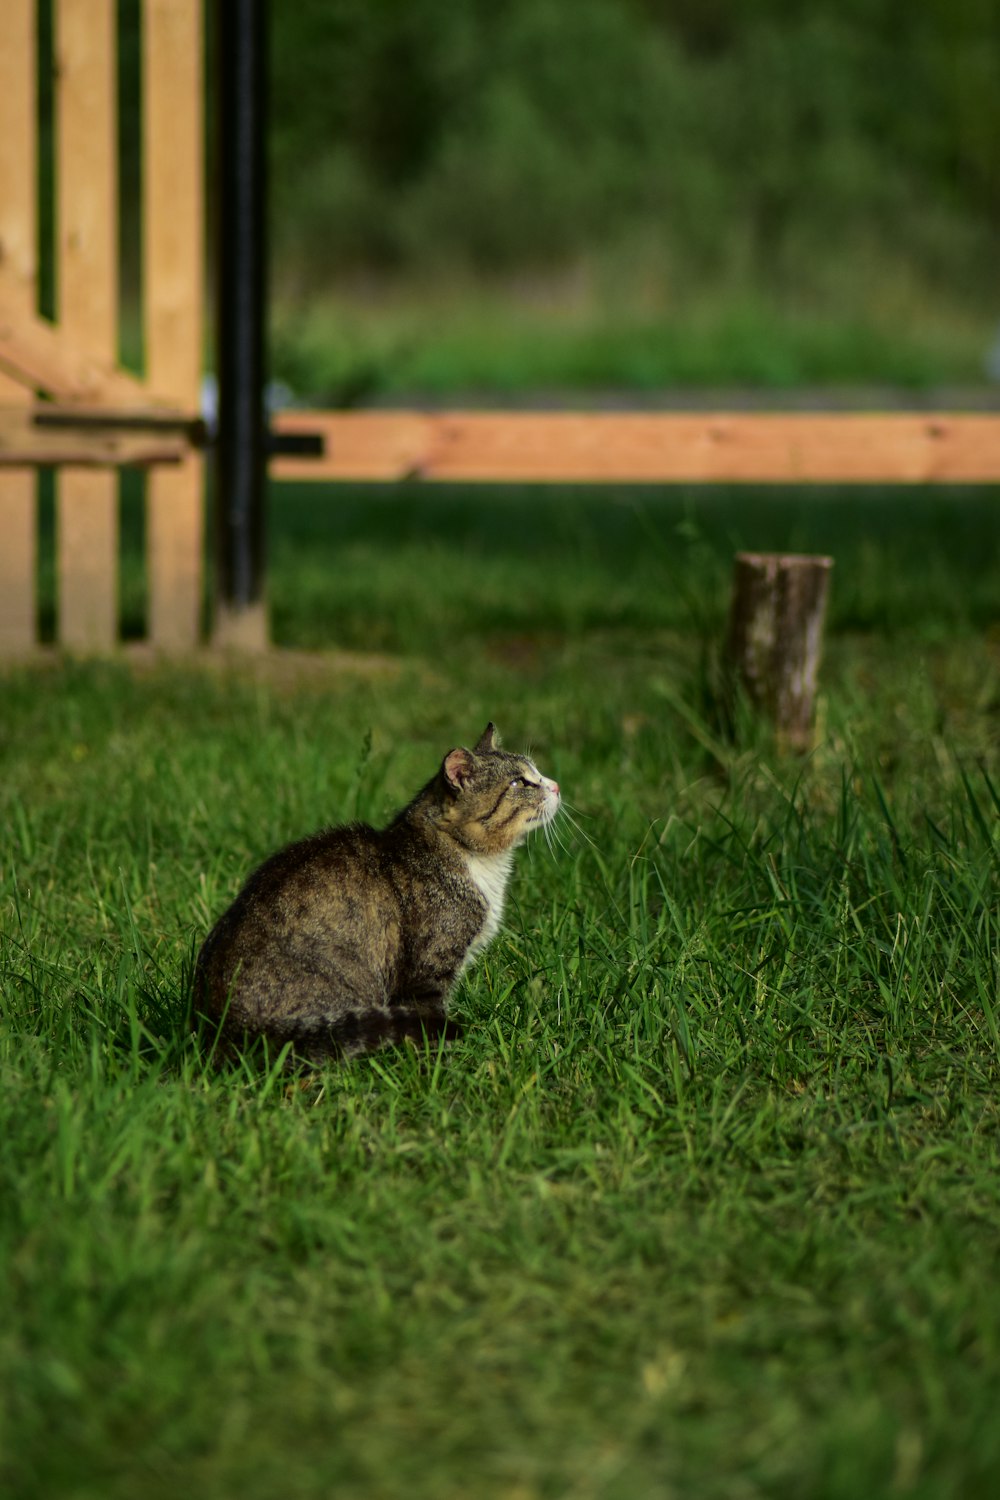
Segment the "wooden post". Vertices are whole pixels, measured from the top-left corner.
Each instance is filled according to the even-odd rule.
[[[56,64],[57,295],[59,319],[69,335],[111,365],[117,362],[117,87],[116,6],[113,0],[57,0],[55,42]],[[57,555],[59,639],[66,647],[83,652],[111,650],[118,635],[118,474],[67,468],[59,473],[57,493]]]
[[[731,680],[742,686],[751,702],[773,722],[780,749],[807,751],[812,745],[814,704],[832,557],[739,553],[735,559],[726,655]]]
[[[203,52],[201,4],[196,0],[180,6],[175,0],[143,0],[143,149],[144,315],[147,376],[152,388],[192,414],[198,410],[203,336]],[[204,463],[200,454],[192,452],[177,469],[152,468],[147,478],[147,543],[149,590],[149,633],[153,646],[166,651],[192,650],[199,638],[202,600],[204,528]]]
[[[37,68],[34,0],[6,0],[3,44],[0,48],[0,201],[0,262],[11,271],[13,297],[18,311],[33,315],[36,301],[36,186],[37,164],[36,95]],[[35,643],[36,634],[37,515],[35,474],[29,470],[0,471],[0,656],[25,652]],[[16,406],[31,404],[31,390],[0,374],[0,403]]]

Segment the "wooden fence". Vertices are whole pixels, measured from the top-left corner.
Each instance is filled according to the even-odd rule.
[[[4,0],[4,33],[0,56],[0,654],[18,654],[36,641],[37,464],[57,465],[57,634],[62,645],[79,652],[108,651],[117,639],[118,468],[129,463],[147,467],[148,636],[161,650],[187,650],[198,642],[202,594],[203,480],[197,421],[203,314],[203,77],[201,0],[142,0],[142,199],[144,379],[118,365],[116,0],[54,0],[55,320],[37,313],[38,71],[35,0]],[[1000,481],[1000,415],[489,412],[285,412],[275,419],[276,434],[321,434],[324,457],[275,456],[270,474],[286,480],[623,483],[724,482],[986,483]]]
[[[81,653],[111,649],[118,635],[118,466],[147,465],[148,632],[154,645],[169,650],[190,648],[199,637],[202,592],[203,508],[202,461],[194,443],[202,354],[203,256],[203,84],[201,0],[142,0],[142,119],[133,123],[142,138],[143,335],[146,369],[143,381],[119,368],[117,100],[117,8],[115,0],[53,0],[55,234],[53,247],[57,316],[52,322],[38,315],[38,30],[35,0],[5,0],[0,63],[0,653],[19,653],[36,641],[37,487],[33,464],[58,464],[56,519],[57,626],[60,643]]]

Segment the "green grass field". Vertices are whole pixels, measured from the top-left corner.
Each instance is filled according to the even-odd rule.
[[[273,495],[272,617],[281,652],[256,664],[53,661],[0,674],[0,1489],[13,1500],[215,1500],[468,1500],[754,1500],[758,1497],[993,1497],[1000,1474],[1000,995],[1000,635],[996,495],[943,493],[285,491]],[[185,1032],[183,995],[197,945],[252,863],[288,838],[352,815],[382,820],[489,717],[562,783],[579,826],[521,852],[504,932],[456,996],[467,1038],[442,1055],[401,1051],[295,1080],[208,1072]],[[731,554],[740,545],[832,551],[836,562],[817,751],[805,761],[776,760],[763,729],[744,721],[736,744],[720,740],[712,701]],[[126,508],[125,625],[141,627],[140,527]]]

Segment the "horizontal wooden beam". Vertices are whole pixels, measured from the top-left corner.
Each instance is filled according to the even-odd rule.
[[[208,441],[207,424],[201,416],[165,406],[129,407],[86,407],[82,405],[41,402],[31,408],[32,420],[37,427],[46,428],[98,429],[127,431],[138,433],[165,435],[182,438],[192,447],[205,447]]]
[[[162,413],[150,414],[151,420],[144,424],[135,410],[123,414],[124,420],[116,426],[111,413],[75,412],[66,408],[0,407],[0,469],[45,466],[99,467],[146,466],[179,463],[191,450],[191,437],[183,418],[165,421]]]
[[[411,411],[316,412],[295,410],[278,413],[273,424],[277,434],[318,433],[325,439],[325,455],[317,460],[282,454],[271,459],[271,476],[284,480],[398,481],[528,483],[990,483],[1000,481],[1000,415],[928,413],[642,413]]]

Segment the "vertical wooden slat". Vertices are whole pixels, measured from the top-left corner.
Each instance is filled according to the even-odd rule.
[[[35,312],[37,275],[36,226],[37,127],[36,122],[37,52],[34,0],[5,0],[2,44],[0,56],[0,260],[17,281],[24,312]],[[0,471],[0,655],[12,655],[28,649],[35,642],[37,540],[36,481],[33,471]],[[0,374],[0,404],[30,404],[32,392]]]
[[[200,0],[143,0],[143,213],[145,338],[147,377],[158,393],[174,399],[181,408],[195,413],[199,405],[203,326],[203,86],[202,16]],[[194,647],[199,635],[202,589],[204,475],[201,456],[191,455],[178,470],[154,469],[147,478],[147,528],[150,636],[155,647],[178,652]]]
[[[117,67],[116,8],[114,0],[55,0],[56,193],[57,254],[56,277],[58,318],[68,335],[98,357],[113,362],[117,355]],[[117,636],[118,475],[66,469],[59,474],[57,493],[57,555],[59,637],[65,646],[78,651],[110,650]]]

